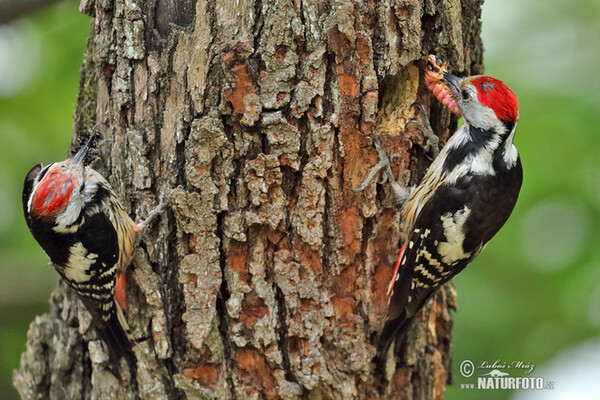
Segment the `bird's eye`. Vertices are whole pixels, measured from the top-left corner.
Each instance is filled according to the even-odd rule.
[[[465,101],[466,100],[470,98],[470,94],[468,90],[464,89],[466,90],[462,90],[462,97]]]

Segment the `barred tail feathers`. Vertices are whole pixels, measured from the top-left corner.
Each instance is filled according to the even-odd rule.
[[[132,349],[132,344],[129,333],[129,328],[124,318],[124,315],[118,305],[106,325],[102,328],[97,329],[99,336],[106,345],[108,349],[110,361],[116,370],[118,370],[121,358],[125,358],[132,375],[135,375],[136,369],[136,361],[134,353]]]

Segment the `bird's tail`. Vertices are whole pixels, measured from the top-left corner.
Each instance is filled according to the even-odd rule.
[[[114,372],[120,377],[118,371],[121,358],[125,358],[130,370],[131,376],[136,377],[136,360],[132,348],[132,343],[130,340],[128,333],[129,328],[123,317],[121,319],[118,314],[122,313],[117,305],[115,312],[112,313],[110,319],[104,328],[98,329],[98,334],[107,346],[109,354],[110,361],[114,368]],[[124,326],[121,321],[122,319],[125,324]]]
[[[412,323],[414,319],[414,316],[407,318],[404,311],[400,316],[392,320],[387,321],[379,337],[378,349],[377,354],[375,359],[376,367],[379,371],[385,371],[385,366],[389,349],[392,343],[397,343],[393,352],[397,353],[399,348],[398,344],[401,342]]]

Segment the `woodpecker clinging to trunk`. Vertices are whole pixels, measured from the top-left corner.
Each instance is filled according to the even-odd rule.
[[[437,289],[465,268],[506,222],[514,207],[522,184],[522,168],[518,152],[513,143],[518,114],[517,97],[504,83],[492,77],[479,75],[460,78],[447,72],[445,67],[434,56],[430,56],[427,67],[426,80],[428,87],[445,106],[464,118],[464,123],[451,137],[427,171],[422,181],[410,194],[403,207],[405,229],[407,240],[400,252],[394,274],[388,290],[391,294],[387,319],[379,339],[378,362],[384,362],[391,343],[402,337],[418,312]],[[400,195],[408,193],[396,184],[388,167],[386,173]],[[380,167],[386,163],[387,157],[380,150]]]
[[[123,356],[133,366],[133,357],[128,336],[128,326],[123,313],[125,306],[125,270],[131,262],[136,241],[136,233],[141,231],[147,222],[162,211],[162,205],[152,212],[144,223],[136,224],[127,214],[107,180],[84,162],[96,137],[93,133],[73,158],[45,166],[38,164],[31,169],[25,179],[22,197],[25,218],[31,233],[47,254],[56,270],[67,285],[75,291],[92,316],[92,323],[107,344],[112,361],[117,362]]]

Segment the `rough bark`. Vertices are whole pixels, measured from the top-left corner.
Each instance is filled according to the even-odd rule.
[[[444,142],[457,120],[428,94],[421,77],[426,54],[436,53],[458,73],[481,73],[480,0],[288,1],[167,1],[82,0],[81,10],[94,18],[83,65],[74,128],[76,134],[101,121],[109,141],[101,148],[102,160],[95,167],[106,175],[136,218],[144,217],[163,195],[170,199],[168,214],[146,234],[129,271],[128,318],[136,338],[137,376],[118,381],[107,368],[107,356],[89,323],[89,316],[72,292],[60,285],[52,296],[50,312],[32,322],[20,368],[13,377],[22,398],[81,399],[135,398],[152,399],[292,399],[441,398],[451,377],[450,362],[452,287],[445,287],[417,318],[390,382],[375,374],[372,360],[388,302],[385,293],[401,241],[400,216],[388,186],[371,184],[362,194],[353,193],[377,160],[371,134],[378,130],[401,184],[416,184],[430,162],[419,145],[424,139],[418,132],[404,130],[404,123],[415,115],[411,103],[420,100],[431,113],[433,127]]]

